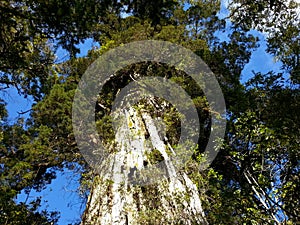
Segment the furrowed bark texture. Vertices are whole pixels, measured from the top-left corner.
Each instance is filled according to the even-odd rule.
[[[171,147],[163,140],[164,136],[158,126],[157,120],[153,119],[147,112],[137,112],[133,107],[124,112],[125,116],[123,121],[116,131],[116,139],[119,149],[116,153],[111,154],[103,164],[103,171],[111,171],[107,173],[100,174],[94,182],[88,201],[86,210],[83,216],[82,225],[100,225],[157,224],[207,224],[198,193],[197,187],[184,172],[177,172],[169,157],[170,151],[166,151]],[[130,177],[135,177],[138,171],[142,170],[147,165],[151,165],[151,153],[154,149],[158,151],[163,160],[169,178],[161,180],[157,183],[151,184],[140,185],[130,182]]]

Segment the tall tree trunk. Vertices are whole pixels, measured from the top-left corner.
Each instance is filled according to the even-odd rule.
[[[186,173],[176,171],[174,166],[171,161],[167,152],[170,146],[167,142],[163,140],[165,136],[159,127],[157,120],[152,118],[146,111],[137,111],[132,107],[125,111],[125,116],[116,131],[116,141],[118,144],[118,151],[110,155],[102,165],[104,171],[113,171],[110,173],[104,173],[99,175],[95,180],[90,194],[85,212],[83,216],[82,225],[95,224],[101,224],[105,225],[114,224],[118,225],[137,224],[207,224],[196,185],[191,180]],[[154,163],[152,158],[154,150],[158,153],[163,161],[168,174],[168,178],[161,180],[156,183],[139,185],[137,183],[131,182],[130,178],[139,176],[137,172]]]

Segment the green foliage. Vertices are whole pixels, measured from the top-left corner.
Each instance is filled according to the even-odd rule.
[[[198,164],[204,160],[203,155],[210,132],[210,117],[212,113],[202,91],[189,76],[173,68],[152,62],[145,62],[129,66],[117,72],[116,76],[107,82],[99,96],[95,110],[98,130],[106,145],[115,148],[114,135],[111,123],[111,107],[117,92],[139,76],[158,76],[170,79],[178,84],[191,96],[200,116],[200,140],[190,163],[184,168],[197,186],[204,205],[207,218],[210,224],[274,224],[276,219],[287,224],[296,224],[299,220],[300,179],[299,172],[300,168],[299,141],[300,134],[299,73],[299,22],[296,12],[298,5],[293,1],[231,1],[230,10],[231,28],[228,32],[228,41],[220,42],[215,31],[224,31],[226,23],[225,19],[219,19],[216,13],[220,10],[220,1],[128,1],[95,1],[67,0],[35,1],[27,0],[23,1],[0,1],[0,90],[15,86],[20,94],[31,95],[36,101],[27,120],[21,119],[14,124],[8,123],[4,100],[0,102],[0,117],[2,121],[0,128],[0,224],[48,224],[57,222],[57,213],[37,212],[41,201],[37,199],[31,203],[15,204],[14,199],[23,189],[28,193],[32,189],[40,191],[55,178],[55,171],[76,162],[83,166],[85,172],[82,178],[83,188],[88,186],[91,172],[79,153],[74,139],[71,119],[73,98],[77,84],[87,67],[98,57],[117,46],[133,41],[153,39],[173,42],[192,50],[207,63],[216,76],[222,88],[227,104],[227,130],[222,149],[211,168],[200,173],[197,169]],[[242,70],[250,60],[252,51],[257,48],[257,38],[249,32],[252,28],[267,33],[267,51],[283,63],[283,71],[290,76],[290,80],[285,80],[282,74],[271,71],[265,74],[258,73],[246,84],[240,84]],[[166,125],[166,134],[171,144],[176,147],[180,133],[180,116],[173,106],[160,99],[154,99],[159,105],[166,103],[164,107],[157,108],[143,100],[136,106],[149,111],[154,118],[160,117]],[[99,49],[91,49],[87,57],[76,58],[77,49],[75,45],[91,36],[102,45]],[[141,222],[146,223],[161,216],[161,212],[155,210],[155,189],[148,189],[153,211],[141,214]],[[57,46],[61,46],[69,51],[71,58],[67,61],[59,64],[54,61],[54,52]],[[161,156],[154,150],[150,157],[153,163],[161,160]]]
[[[294,0],[286,1],[281,0],[267,1],[260,0],[250,1],[244,1],[236,0],[231,2],[231,17],[236,27],[240,27],[244,30],[248,31],[251,29],[255,29],[267,33],[267,44],[268,48],[267,51],[272,54],[283,63],[283,66],[291,76],[293,83],[299,84],[299,70],[300,64],[299,57],[300,53],[299,48],[299,29],[300,25],[299,14],[300,3]]]

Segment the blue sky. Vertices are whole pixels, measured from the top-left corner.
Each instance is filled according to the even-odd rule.
[[[66,169],[62,172],[57,172],[57,178],[52,181],[51,184],[47,186],[47,188],[40,192],[37,192],[32,190],[29,194],[26,204],[33,200],[37,197],[42,196],[42,207],[39,209],[42,210],[46,209],[49,211],[59,211],[60,213],[59,225],[65,225],[80,221],[80,216],[85,208],[85,204],[83,200],[79,197],[78,191],[80,175],[71,170]],[[18,202],[25,202],[28,196],[22,192],[17,199]]]
[[[82,200],[78,194],[79,175],[70,170],[65,170],[62,172],[58,172],[57,177],[46,189],[41,192],[37,193],[33,191],[30,193],[28,201],[38,196],[42,196],[43,209],[46,208],[50,211],[57,211],[61,212],[60,216],[59,225],[64,225],[75,222],[79,220],[85,206],[82,201]],[[244,82],[252,76],[252,70],[257,72],[259,71],[265,73],[271,70],[279,71],[281,64],[274,62],[273,57],[265,52],[266,46],[263,34],[253,31],[254,34],[259,36],[260,40],[260,47],[253,52],[250,62],[247,64],[242,73],[241,81]],[[19,116],[17,112],[25,111],[31,108],[32,100],[30,99],[25,99],[21,96],[19,96],[15,89],[10,89],[5,95],[8,103],[7,108],[9,112],[9,121],[14,122]],[[96,45],[90,38],[83,43],[79,45],[81,51],[78,56],[85,56],[88,50]],[[59,48],[57,52],[58,61],[65,60],[67,59],[65,51]],[[17,202],[24,202],[27,196],[23,193],[18,196]],[[223,16],[227,14],[227,10],[223,6],[220,15]],[[226,32],[219,35],[221,39],[226,38]]]
[[[267,47],[265,37],[264,35],[256,31],[252,31],[251,33],[256,36],[258,36],[260,41],[259,42],[260,47],[258,48],[252,53],[250,61],[244,68],[242,72],[241,82],[243,83],[247,81],[249,78],[253,77],[253,75],[252,71],[256,72],[260,72],[263,74],[268,72],[272,70],[275,71],[280,71],[282,64],[281,62],[275,62],[274,58],[269,54],[266,51]]]

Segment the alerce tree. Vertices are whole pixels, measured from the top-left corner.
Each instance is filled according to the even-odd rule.
[[[1,103],[0,113],[2,121],[1,127],[0,176],[0,224],[49,224],[57,222],[57,214],[45,211],[39,213],[38,209],[43,199],[18,204],[13,200],[23,189],[27,194],[33,189],[39,191],[46,187],[55,178],[57,170],[81,168],[81,192],[87,204],[81,223],[88,224],[270,224],[278,223],[294,224],[299,221],[299,183],[299,13],[299,5],[294,1],[232,1],[229,7],[230,14],[227,19],[219,19],[220,1],[94,1],[29,1],[1,1],[0,6],[1,14],[0,63],[0,88],[3,93],[8,87],[16,87],[21,95],[33,97],[35,101],[27,119],[20,119],[14,125],[8,122],[4,99]],[[217,115],[208,102],[202,88],[186,73],[166,64],[146,61],[126,66],[113,74],[92,101],[96,102],[94,109],[97,134],[101,137],[91,136],[86,137],[86,145],[97,145],[100,141],[108,151],[102,169],[96,167],[84,158],[74,137],[72,122],[72,104],[77,86],[88,67],[100,56],[119,46],[139,40],[155,40],[168,41],[183,46],[201,57],[215,75],[222,89],[226,103],[227,130],[220,152],[210,167],[200,171],[199,166],[206,161],[205,151],[213,128],[212,117]],[[156,97],[143,98],[124,110],[117,127],[113,123],[114,101],[125,86],[146,77],[155,77],[174,82],[189,94],[199,116],[198,141],[189,160],[181,168],[169,163],[168,159],[185,147],[179,145],[182,115],[170,101]],[[282,71],[270,71],[265,74],[254,70],[254,78],[241,85],[240,80],[244,66],[250,61],[252,51],[256,49],[258,39],[251,33],[252,28],[265,33],[268,52],[283,64]],[[144,181],[143,169],[156,164],[162,165],[164,173],[173,175],[156,184],[139,185],[132,180]],[[91,38],[100,43],[100,47],[91,49],[86,57],[78,58],[76,45],[87,38]],[[113,171],[112,167],[133,178],[119,183],[102,171]],[[54,51],[59,45],[69,51],[71,57],[63,62],[55,62]],[[215,35],[225,32],[228,38],[224,42]],[[85,104],[78,108],[85,113]],[[110,162],[116,162],[115,167]]]

